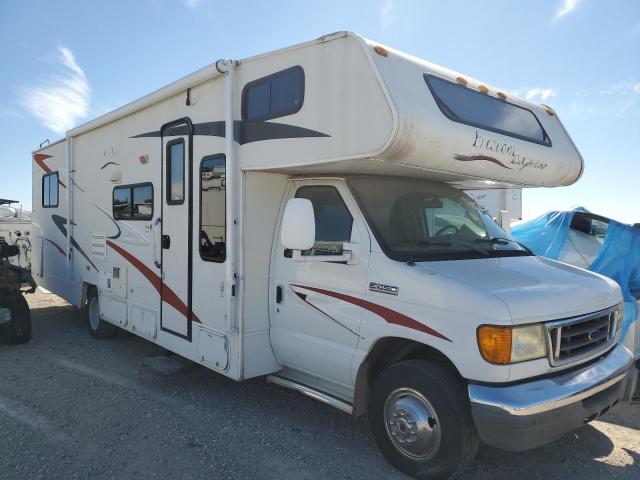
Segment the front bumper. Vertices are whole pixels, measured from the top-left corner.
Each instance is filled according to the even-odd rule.
[[[602,415],[626,396],[631,383],[631,369],[634,357],[623,345],[616,345],[608,354],[596,362],[577,370],[555,376],[509,386],[489,386],[472,384],[468,386],[473,418],[482,441],[493,447],[514,451],[528,450],[552,441]]]

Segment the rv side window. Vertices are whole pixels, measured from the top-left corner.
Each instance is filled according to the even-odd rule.
[[[153,188],[152,184],[144,184],[132,187],[132,219],[143,220],[150,220],[153,215]]]
[[[350,241],[353,222],[353,218],[336,188],[331,186],[306,186],[300,188],[296,193],[296,198],[305,198],[311,201],[314,209],[316,234],[314,247],[301,253],[306,256],[323,255],[343,255],[343,243]]]
[[[259,121],[292,114],[297,112],[301,109],[304,98],[304,71],[299,65],[248,83],[244,88],[242,95],[242,116],[244,120],[250,120]]]
[[[206,156],[202,159],[200,169],[200,247],[199,247],[201,258],[206,261],[223,263],[226,258],[226,162],[224,154]]]
[[[53,173],[47,174],[42,177],[42,206],[45,208],[51,208],[58,207],[59,191],[59,180],[58,171]]]
[[[170,205],[182,204],[184,201],[184,194],[185,190],[184,183],[184,140],[178,139],[167,144],[167,156],[166,177],[167,186],[166,190],[167,194],[166,202]]]
[[[113,204],[112,206],[114,219],[118,220],[121,219],[129,219],[131,216],[131,189],[127,185],[122,187],[115,187],[113,191]]]
[[[144,183],[142,184],[118,186],[113,189],[113,202],[112,206],[114,219],[119,220],[150,220],[153,215],[153,187],[151,183]]]
[[[435,76],[424,74],[424,78],[438,106],[444,115],[453,121],[469,125],[547,146],[551,146],[551,141],[536,116],[532,111],[522,107]]]

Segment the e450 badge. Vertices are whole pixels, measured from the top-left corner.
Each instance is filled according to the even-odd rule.
[[[371,291],[393,295],[398,295],[399,289],[398,287],[389,285],[382,284],[374,282],[370,282],[369,286],[369,290]]]

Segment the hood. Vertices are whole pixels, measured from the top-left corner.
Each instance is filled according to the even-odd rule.
[[[418,264],[421,269],[450,277],[495,295],[506,304],[514,323],[526,323],[559,319],[590,313],[613,306],[622,300],[620,289],[615,282],[603,276],[559,262],[536,256],[515,257],[433,262],[422,262]]]

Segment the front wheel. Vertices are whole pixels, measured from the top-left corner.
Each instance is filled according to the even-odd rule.
[[[479,441],[471,415],[466,390],[458,378],[440,365],[421,360],[409,360],[390,366],[379,375],[372,388],[368,413],[370,425],[375,439],[384,456],[395,468],[417,479],[443,480],[452,478],[470,464],[477,450]]]
[[[103,321],[100,316],[99,299],[97,290],[95,288],[91,288],[88,293],[87,298],[87,303],[85,307],[85,314],[89,331],[92,337],[99,340],[111,338],[117,333],[117,327],[107,322]]]
[[[30,341],[31,337],[31,316],[29,307],[27,301],[21,293],[16,292],[5,299],[3,307],[9,309],[10,319],[7,323],[0,325],[0,343],[12,345],[24,344]]]

